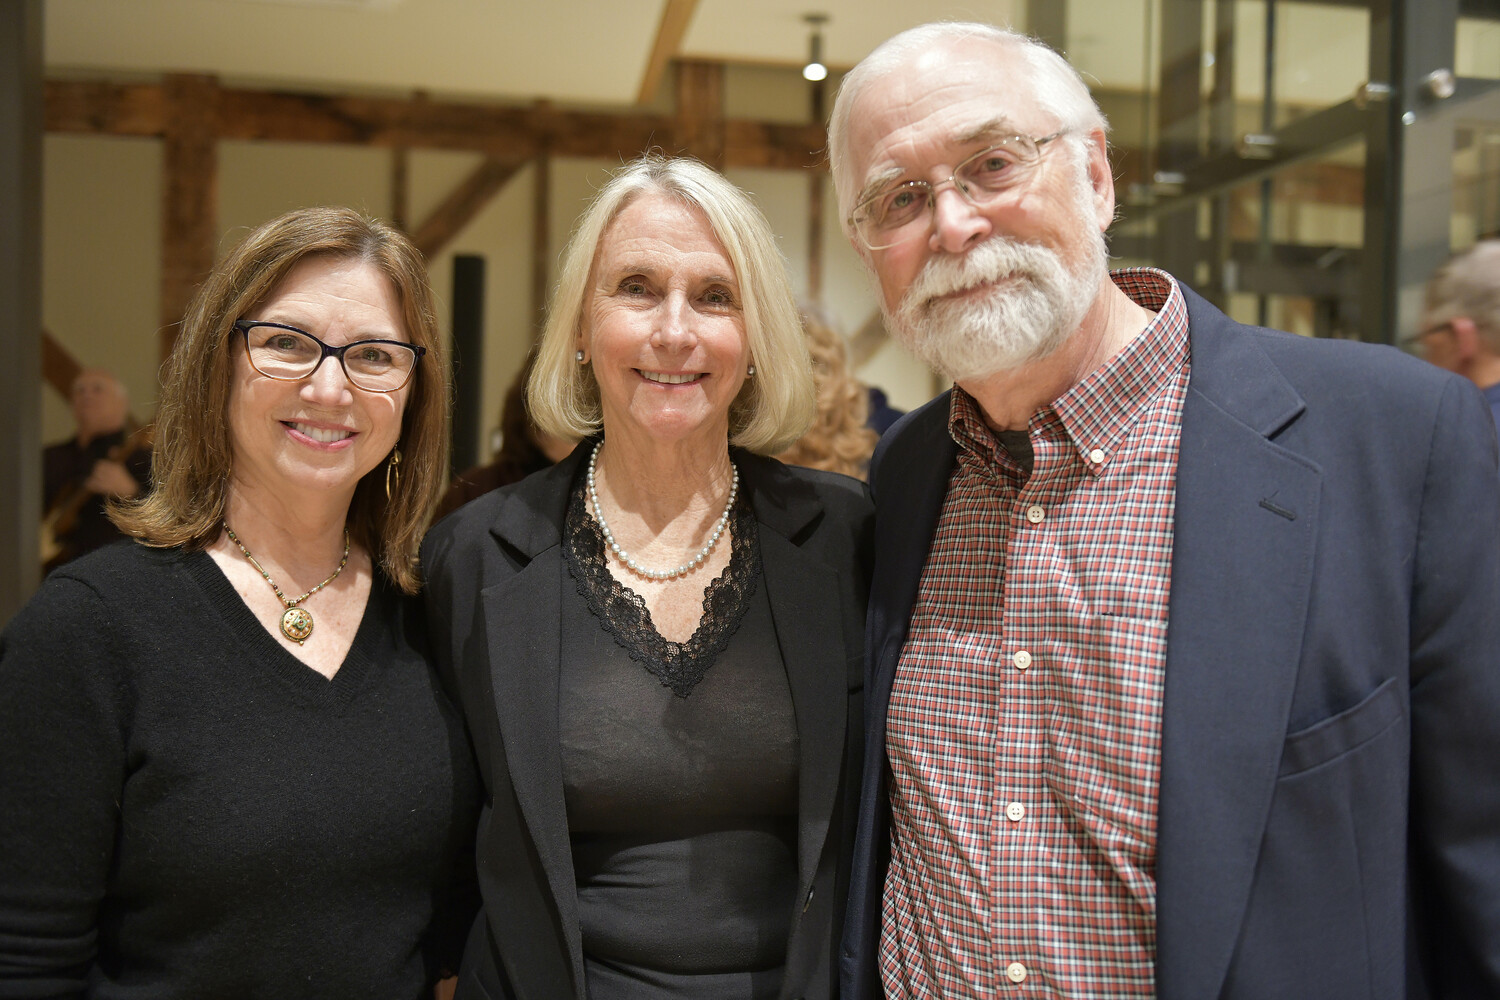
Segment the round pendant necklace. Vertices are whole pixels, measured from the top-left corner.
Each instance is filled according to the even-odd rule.
[[[735,502],[739,478],[738,469],[731,463],[733,474],[731,486],[725,508],[715,525],[706,544],[689,560],[672,569],[664,570],[653,570],[642,566],[620,546],[614,538],[602,511],[595,484],[595,466],[603,443],[601,439],[592,451],[587,470],[586,483],[594,517],[599,526],[607,548],[632,572],[648,579],[660,581],[682,576],[694,570],[706,560],[724,531]]]
[[[251,564],[259,571],[286,609],[280,620],[280,631],[290,640],[302,645],[313,631],[314,621],[310,612],[299,606],[303,602],[335,580],[345,567],[349,555],[350,541],[347,526],[344,533],[344,550],[339,565],[328,578],[298,597],[289,600],[258,561],[224,521],[223,526],[227,535],[237,546]]]

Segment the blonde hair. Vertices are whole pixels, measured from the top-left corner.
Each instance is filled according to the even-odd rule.
[[[843,337],[828,324],[810,313],[803,313],[804,329],[814,366],[817,412],[812,426],[788,449],[775,457],[787,464],[836,472],[856,478],[865,478],[868,463],[879,436],[866,425],[869,403],[868,389],[848,372],[846,346]]]
[[[220,534],[233,458],[228,421],[234,323],[268,298],[293,267],[311,258],[356,259],[370,264],[389,279],[401,304],[405,331],[412,343],[427,349],[416,367],[402,419],[400,478],[386,500],[386,464],[381,463],[358,482],[347,518],[351,539],[366,548],[388,577],[407,594],[419,589],[417,554],[424,530],[447,484],[449,425],[449,370],[423,257],[406,236],[389,226],[344,207],[320,207],[292,211],[258,227],[218,264],[191,301],[163,374],[152,467],[153,489],[141,499],[111,505],[110,516],[121,530],[150,546],[202,549]]]
[[[796,440],[811,420],[814,409],[813,379],[793,294],[769,224],[749,196],[712,169],[695,160],[648,154],[629,163],[606,184],[583,214],[561,258],[560,271],[526,396],[534,423],[545,433],[568,439],[591,436],[603,426],[599,387],[591,368],[575,360],[576,339],[583,328],[591,274],[600,243],[612,221],[635,197],[660,192],[702,212],[728,256],[740,289],[749,355],[758,373],[747,380],[730,407],[730,442],[753,452],[772,455]]]

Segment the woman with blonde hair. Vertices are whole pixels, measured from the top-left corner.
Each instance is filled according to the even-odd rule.
[[[194,298],[164,372],[151,493],[112,514],[133,540],[103,548],[54,572],[0,639],[0,991],[4,996],[277,997],[419,997],[455,955],[459,926],[473,912],[453,875],[477,808],[476,781],[460,721],[426,661],[416,548],[447,474],[448,371],[421,256],[403,234],[344,208],[293,211],[256,229],[220,263]]]
[[[476,849],[484,911],[465,956],[458,998],[830,997],[834,993],[861,730],[862,636],[871,509],[862,485],[841,476],[786,467],[770,458],[798,438],[813,414],[812,384],[794,299],[767,223],[744,192],[696,161],[647,157],[627,165],[595,198],[566,249],[528,398],[541,430],[584,440],[561,464],[475,501],[436,527],[423,547],[437,659],[453,673],[489,794]]]

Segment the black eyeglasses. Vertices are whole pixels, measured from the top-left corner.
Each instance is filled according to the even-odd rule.
[[[426,353],[426,348],[399,341],[377,339],[356,341],[339,347],[329,345],[301,329],[280,323],[238,320],[232,326],[244,335],[249,362],[261,374],[274,380],[295,381],[311,376],[328,357],[336,358],[350,383],[360,389],[373,392],[393,392],[407,385],[419,359]]]

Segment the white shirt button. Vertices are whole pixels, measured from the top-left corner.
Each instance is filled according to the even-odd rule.
[[[1005,812],[1008,819],[1013,822],[1018,822],[1025,817],[1026,811],[1025,806],[1018,802],[1012,802],[1007,805]]]
[[[1021,962],[1010,962],[1006,968],[1006,975],[1009,980],[1016,984],[1020,984],[1026,979],[1027,973],[1026,967]]]
[[[1102,464],[1106,457],[1105,453],[1102,449],[1094,448],[1089,454],[1089,460],[1094,464]]]
[[[1045,509],[1039,505],[1030,505],[1026,511],[1026,517],[1028,521],[1034,524],[1039,523],[1045,519],[1046,515]]]
[[[1012,657],[1013,663],[1016,668],[1023,671],[1029,668],[1032,663],[1032,655],[1027,650],[1019,650]]]

